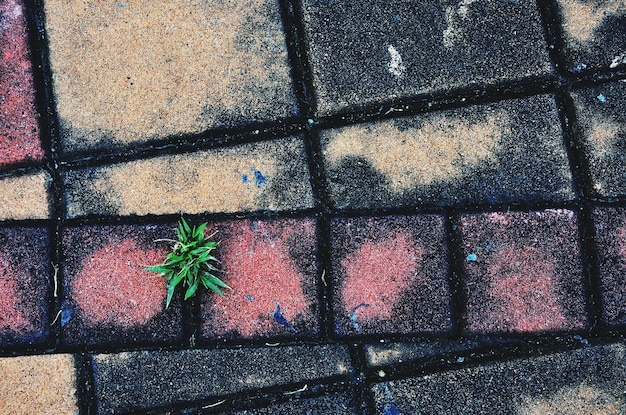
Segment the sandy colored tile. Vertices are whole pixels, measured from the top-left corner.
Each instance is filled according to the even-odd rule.
[[[74,415],[79,413],[76,394],[76,377],[74,365],[74,358],[70,355],[59,354],[56,355],[12,357],[0,359],[0,413],[15,415],[30,415],[34,414],[49,415]]]
[[[285,43],[277,0],[220,1],[182,0],[163,2],[92,0],[47,0],[45,7],[55,94],[62,131],[62,146],[64,150],[81,150],[106,146],[126,146],[132,143],[181,134],[197,133],[216,126],[228,126],[242,122],[261,121],[294,115],[295,109]]]
[[[323,131],[321,135],[322,151],[326,166],[331,200],[340,208],[393,207],[398,206],[484,204],[538,201],[570,201],[574,196],[571,173],[554,100],[551,96],[542,95],[533,97],[397,119],[355,125]]]
[[[39,138],[38,115],[35,103],[35,93],[33,83],[32,65],[30,61],[26,24],[22,1],[10,0],[0,3],[0,166],[13,163],[18,163],[30,160],[40,160],[44,154]]]
[[[48,172],[42,172],[10,177],[0,178],[0,220],[44,219],[50,217],[49,187],[51,183],[51,179]]]
[[[67,190],[68,218],[92,214],[142,215],[152,214],[219,212],[234,212],[265,209],[274,210],[310,208],[313,204],[309,174],[302,140],[285,139],[193,153],[160,157],[89,169],[68,172],[64,175]]]

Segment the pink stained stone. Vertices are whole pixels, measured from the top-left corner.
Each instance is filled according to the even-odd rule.
[[[81,314],[89,325],[112,325],[129,328],[145,324],[164,309],[167,290],[167,283],[156,274],[145,271],[144,267],[161,263],[167,253],[166,250],[146,250],[139,247],[136,241],[128,238],[120,242],[111,243],[98,250],[91,255],[83,259],[81,271],[71,280],[71,296],[79,308]]]
[[[375,319],[390,320],[394,308],[404,294],[415,281],[416,266],[421,256],[421,249],[414,249],[415,242],[409,234],[397,233],[381,241],[367,242],[360,246],[358,250],[348,255],[341,263],[347,277],[342,282],[341,296],[343,305],[348,314],[356,312],[360,321],[370,321]]]
[[[533,248],[524,247],[518,250],[508,248],[494,253],[494,257],[488,269],[486,277],[491,283],[488,295],[492,297],[498,305],[487,312],[483,329],[492,330],[497,330],[502,322],[510,330],[522,332],[544,331],[560,329],[567,324],[567,320],[559,303],[558,287],[556,285],[558,278],[555,273],[555,263],[548,261],[536,261],[537,254]]]
[[[23,13],[23,6],[21,2],[14,0],[7,0],[0,3],[0,166],[31,160],[41,160],[44,155],[39,138],[38,125],[38,115],[35,105],[35,94],[32,75],[32,69],[27,42],[26,22]]]
[[[311,324],[312,299],[307,297],[304,286],[316,277],[315,275],[304,275],[291,257],[289,241],[295,234],[304,246],[314,238],[314,222],[309,220],[299,222],[286,220],[273,222],[253,221],[239,221],[226,225],[224,233],[229,235],[220,244],[222,270],[226,272],[224,281],[232,288],[225,291],[225,296],[212,295],[210,307],[211,321],[207,321],[204,328],[206,332],[221,335],[233,332],[245,337],[260,335],[288,333],[290,329],[281,325],[272,317],[278,303],[285,319],[294,326],[297,319]]]
[[[7,330],[17,334],[23,334],[34,330],[33,321],[35,316],[21,308],[22,300],[18,281],[20,277],[4,259],[0,256],[0,331]]]

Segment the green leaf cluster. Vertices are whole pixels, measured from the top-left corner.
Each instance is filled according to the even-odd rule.
[[[219,262],[212,252],[219,246],[219,242],[209,240],[216,234],[205,237],[204,233],[207,223],[192,227],[182,217],[176,230],[178,240],[159,240],[174,242],[173,250],[167,255],[163,264],[147,267],[145,270],[161,274],[168,283],[166,307],[169,306],[176,287],[181,283],[187,287],[184,298],[185,300],[193,296],[201,285],[223,296],[222,288],[230,288],[213,274],[221,271],[212,264]]]

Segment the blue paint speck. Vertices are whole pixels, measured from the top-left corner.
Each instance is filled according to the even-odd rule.
[[[296,331],[295,329],[290,323],[284,316],[280,307],[277,301],[273,301],[276,309],[272,314],[273,317],[275,321],[279,324],[284,326],[291,331]]]
[[[485,248],[485,251],[488,252],[492,249],[493,245],[493,243],[489,243]]]
[[[120,3],[118,6],[118,8],[122,8],[126,6],[126,4],[124,3]]]
[[[249,179],[247,174],[243,174],[241,177],[242,183],[247,184],[245,183],[250,183]]]
[[[463,363],[465,359],[463,358],[465,357],[458,357],[456,360],[457,363]]]
[[[466,258],[466,260],[472,262],[476,262],[478,259],[476,255],[477,254],[471,253]]]
[[[65,303],[64,302],[62,306],[61,321],[61,325],[62,327],[66,325],[70,320],[72,316],[73,312],[72,308],[70,307]]]
[[[580,63],[574,67],[573,70],[576,73],[580,73],[589,67],[584,63]]]
[[[245,294],[245,299],[249,301],[254,301],[254,297],[252,295],[248,294],[246,296]]]
[[[599,94],[597,97],[598,100],[603,103],[606,103],[607,99],[606,98],[603,94]]]
[[[256,170],[252,170],[254,171],[255,179],[257,187],[262,187],[260,186],[267,183],[267,180],[260,171]]]
[[[360,326],[357,322],[357,317],[356,312],[359,308],[364,307],[370,307],[370,305],[365,303],[360,303],[360,304],[353,308],[351,312],[350,321],[358,335],[362,333]]]

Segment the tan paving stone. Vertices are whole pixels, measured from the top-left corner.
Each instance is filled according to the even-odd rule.
[[[177,134],[197,133],[212,127],[236,124],[242,121],[260,121],[293,115],[295,109],[285,43],[277,0],[218,1],[182,0],[163,2],[92,0],[47,0],[45,4],[46,20],[58,113],[61,121],[63,150],[81,150],[111,145],[122,146]]]
[[[34,414],[47,415],[71,415],[79,413],[76,395],[76,379],[73,356],[69,355],[45,355],[2,358],[0,360],[0,413],[15,415],[30,415]]]
[[[67,217],[74,217],[93,214],[139,215],[156,214],[218,212],[234,212],[254,210],[286,210],[312,207],[313,203],[309,174],[302,141],[298,139],[284,139],[187,154],[165,156],[113,165],[68,172],[65,176],[67,195]]]
[[[48,173],[43,171],[37,173],[8,177],[0,179],[0,220],[46,219],[50,217],[50,207],[48,189],[51,179]]]

